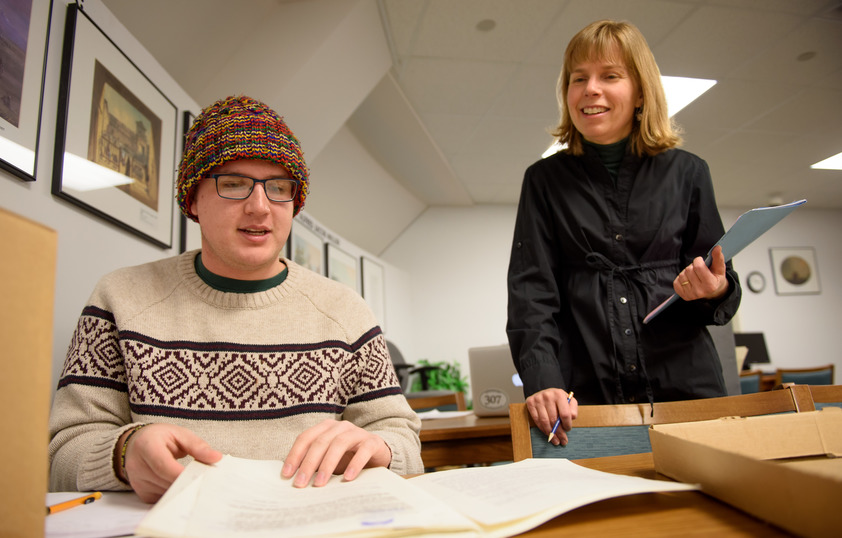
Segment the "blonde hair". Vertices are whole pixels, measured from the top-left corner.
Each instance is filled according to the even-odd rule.
[[[682,142],[679,129],[668,116],[668,109],[657,63],[642,33],[633,24],[622,21],[601,20],[592,23],[577,33],[571,40],[565,52],[564,61],[557,85],[557,96],[560,116],[559,125],[551,133],[562,144],[567,144],[569,153],[580,156],[583,152],[582,135],[574,126],[566,104],[571,70],[585,61],[596,59],[622,61],[641,93],[642,105],[635,113],[629,143],[630,151],[637,155],[653,155],[677,146]]]

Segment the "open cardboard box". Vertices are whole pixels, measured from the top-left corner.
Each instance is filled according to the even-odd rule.
[[[651,426],[649,432],[656,471],[681,482],[700,484],[703,492],[798,535],[807,536],[839,536],[842,531],[842,408],[828,407],[821,411],[751,417],[729,417],[716,420]]]

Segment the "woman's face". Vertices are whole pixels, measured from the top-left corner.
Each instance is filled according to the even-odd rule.
[[[640,90],[623,63],[619,60],[597,59],[591,59],[574,66],[570,73],[566,105],[574,126],[587,141],[598,144],[610,144],[624,139],[631,133],[635,111],[643,103]],[[619,58],[620,54],[612,54],[612,58]]]

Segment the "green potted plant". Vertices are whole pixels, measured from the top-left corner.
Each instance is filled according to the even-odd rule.
[[[426,377],[426,390],[449,390],[458,392],[467,393],[468,386],[467,377],[462,375],[459,363],[455,361],[451,362],[444,361],[432,362],[426,359],[421,359],[416,363],[416,367],[430,366],[435,368],[426,369],[418,375],[413,377],[410,391],[414,392],[424,390],[422,376]]]

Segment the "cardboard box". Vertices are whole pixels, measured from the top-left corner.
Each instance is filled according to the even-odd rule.
[[[53,316],[57,242],[56,232],[39,224],[0,209],[0,296],[2,300],[0,311],[0,428],[4,436],[0,446],[0,470],[4,486],[0,492],[0,536],[17,537],[44,536],[45,504],[48,475],[48,420],[51,396]]]
[[[649,432],[656,471],[681,482],[700,484],[703,492],[798,535],[813,537],[839,536],[842,529],[842,412],[840,408],[830,407],[820,411],[741,418],[732,417],[709,421],[658,425],[651,426]]]

